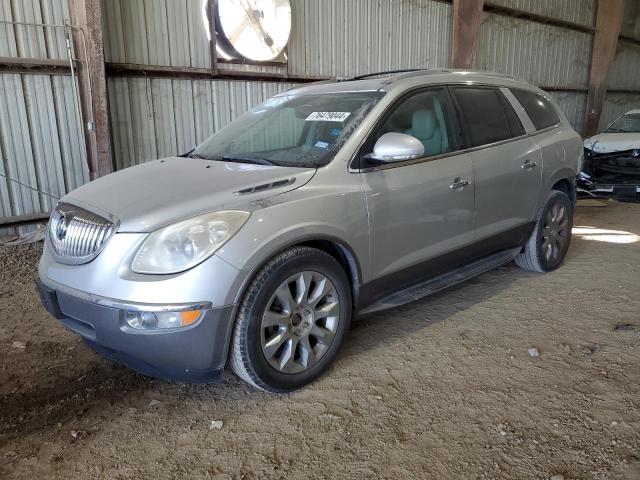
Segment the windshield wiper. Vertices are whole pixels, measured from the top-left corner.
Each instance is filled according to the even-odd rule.
[[[262,165],[267,165],[272,166],[276,164],[266,159],[254,157],[248,157],[229,155],[224,155],[219,157],[214,158],[211,160],[218,160],[239,163],[246,163]]]
[[[242,156],[226,155],[211,157],[206,157],[193,153],[189,153],[185,156],[188,158],[216,161],[223,161],[239,163],[246,163],[262,165],[274,166],[274,163],[266,159],[254,157],[246,157]]]

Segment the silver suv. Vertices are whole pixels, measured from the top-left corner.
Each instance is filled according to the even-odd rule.
[[[527,270],[546,272],[559,267],[569,247],[575,191],[574,180],[581,164],[582,140],[546,93],[521,81],[499,75],[467,71],[417,71],[391,76],[312,84],[279,94],[228,125],[187,155],[150,162],[100,178],[63,197],[52,214],[39,272],[39,290],[46,309],[99,353],[151,376],[181,381],[204,382],[219,379],[228,360],[235,373],[254,386],[273,392],[288,392],[315,380],[335,358],[353,317],[405,304],[512,260]]]

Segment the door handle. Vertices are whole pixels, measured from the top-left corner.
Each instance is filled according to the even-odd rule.
[[[463,179],[459,177],[456,177],[450,187],[450,189],[455,190],[459,190],[463,189],[467,185],[471,184],[471,180],[467,179]]]
[[[536,167],[537,165],[537,163],[528,159],[523,163],[522,168],[522,169],[526,170],[530,170]]]

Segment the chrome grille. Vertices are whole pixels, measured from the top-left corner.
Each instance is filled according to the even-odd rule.
[[[89,262],[98,255],[117,228],[116,222],[103,218],[103,217],[71,204],[59,203],[56,207],[51,216],[48,229],[50,242],[58,261],[69,264],[80,264]]]

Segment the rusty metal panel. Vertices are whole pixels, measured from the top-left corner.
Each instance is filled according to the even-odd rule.
[[[205,68],[210,66],[209,44],[207,30],[204,20],[203,0],[105,0],[105,9],[106,21],[105,40],[106,60],[110,62],[168,66],[194,67]]]
[[[597,0],[486,0],[485,3],[503,6],[526,12],[566,21],[589,27],[594,27],[595,23],[597,4]]]
[[[429,0],[298,0],[292,2],[292,31],[288,49],[289,74],[344,77],[376,71],[405,68],[441,68],[447,66],[450,58],[451,5]]]
[[[615,57],[608,74],[607,79],[607,88],[611,89],[630,90],[640,91],[640,45],[619,39]]]
[[[479,35],[475,67],[480,69],[510,74],[537,85],[559,87],[580,87],[584,88],[588,86],[589,72],[593,37],[589,34],[515,18],[484,13]]]
[[[120,169],[154,159],[186,153],[212,134],[248,110],[272,96],[294,85],[285,83],[234,81],[184,80],[121,78],[110,78],[108,84],[112,129],[113,148],[117,168]]]
[[[617,118],[632,109],[640,109],[640,93],[635,94],[621,93],[607,93],[603,104],[603,108],[598,131],[602,131],[604,129]]]
[[[585,93],[555,91],[553,92],[548,92],[550,96],[554,98],[558,105],[565,115],[574,129],[579,133],[583,131],[587,94]]]

